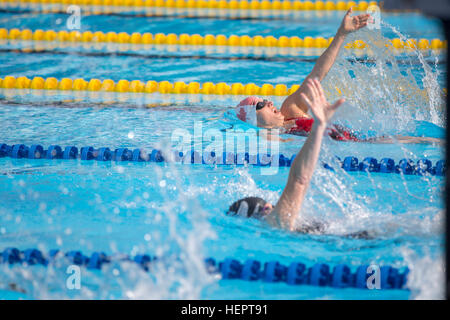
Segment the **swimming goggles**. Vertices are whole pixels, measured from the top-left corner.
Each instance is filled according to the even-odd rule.
[[[256,110],[260,110],[261,109],[267,104],[268,100],[264,99],[264,100],[257,103],[256,106]]]

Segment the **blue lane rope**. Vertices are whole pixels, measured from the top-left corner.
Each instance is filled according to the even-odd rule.
[[[68,160],[72,159],[106,161],[162,162],[166,161],[161,150],[153,149],[149,154],[142,149],[137,149],[131,150],[127,148],[120,148],[113,150],[106,147],[96,149],[90,145],[79,149],[74,146],[67,146],[64,149],[58,145],[50,145],[46,151],[41,145],[33,145],[29,147],[23,144],[8,145],[6,144],[0,144],[0,157],[22,158],[35,159],[63,159]],[[443,176],[446,169],[446,165],[444,160],[437,161],[434,166],[430,160],[426,159],[421,159],[415,162],[411,159],[401,159],[397,165],[392,158],[382,158],[379,162],[376,158],[368,157],[364,158],[360,163],[357,157],[349,156],[341,160],[338,156],[336,158],[344,170],[350,172],[355,171],[389,173],[402,173],[408,175],[428,175]],[[266,166],[273,165],[283,167],[289,167],[296,156],[288,157],[281,154],[277,157],[275,155],[265,154],[250,155],[249,153],[239,153],[223,152],[221,156],[213,151],[200,153],[193,151],[188,154],[178,151],[173,151],[173,161],[177,162],[201,164],[234,165],[242,165],[246,163],[258,166]],[[322,163],[324,168],[334,171],[333,167],[326,163]]]
[[[220,262],[208,257],[205,261],[207,271],[212,274],[220,274],[223,279],[238,279],[246,281],[283,282],[292,285],[298,285],[327,286],[335,288],[352,288],[367,289],[367,281],[369,277],[373,276],[375,271],[368,272],[369,265],[359,265],[353,273],[348,265],[340,264],[333,267],[327,264],[319,263],[309,267],[299,262],[293,262],[287,266],[275,261],[263,263],[257,260],[250,259],[242,263],[230,257]],[[64,253],[59,250],[50,250],[46,257],[39,249],[32,248],[21,251],[16,248],[6,248],[1,252],[0,263],[8,264],[36,265],[48,266],[58,257],[65,257],[69,263],[84,266],[89,269],[101,269],[102,265],[116,260],[114,256],[109,256],[102,252],[94,252],[90,257],[86,256],[80,251],[71,251]],[[381,289],[403,289],[407,290],[406,285],[409,269],[407,268],[401,273],[399,269],[388,266],[381,266],[379,270],[379,281]],[[151,264],[159,258],[140,254],[133,257],[126,255],[118,255],[120,261],[127,261],[136,263],[146,271],[151,271]]]

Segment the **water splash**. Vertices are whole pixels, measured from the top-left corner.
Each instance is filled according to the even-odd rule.
[[[427,252],[420,254],[406,247],[403,251],[403,255],[407,263],[410,270],[407,280],[407,286],[411,291],[410,299],[421,300],[426,300],[445,299],[445,264],[444,257],[440,255],[437,256]]]
[[[345,96],[350,105],[337,112],[336,119],[341,120],[352,119],[360,123],[361,129],[370,130],[376,129],[384,133],[411,131],[411,127],[414,127],[414,121],[421,120],[429,121],[442,127],[445,123],[444,112],[444,97],[438,82],[439,71],[437,67],[439,60],[438,56],[430,54],[433,61],[432,68],[420,51],[411,49],[401,52],[396,51],[389,43],[389,39],[385,38],[380,30],[369,30],[363,29],[348,36],[348,42],[352,42],[361,38],[368,45],[357,54],[352,51],[341,53],[332,69],[324,80],[323,85],[330,101],[334,101],[341,95]],[[391,30],[406,42],[406,37],[393,27],[382,21],[382,26]],[[358,124],[352,121],[353,127]]]
[[[169,238],[162,241],[170,241],[174,243],[165,254],[168,255],[176,256],[175,260],[169,259],[167,264],[164,260],[158,263],[156,267],[159,281],[167,282],[167,279],[173,279],[168,292],[169,298],[186,299],[198,299],[205,286],[211,284],[214,280],[212,276],[208,274],[204,261],[204,255],[203,244],[208,239],[214,239],[216,236],[207,220],[208,214],[196,200],[196,192],[185,192],[183,186],[189,178],[189,168],[184,168],[181,171],[175,164],[170,164],[166,168],[157,167],[155,171],[157,181],[160,181],[161,191],[163,198],[163,204],[161,208],[169,222]],[[173,192],[169,192],[170,188],[165,188],[167,183],[162,183],[168,179],[172,185],[172,191],[177,191],[175,198]],[[166,152],[171,149],[166,147],[161,149]],[[179,222],[188,222],[187,224]],[[174,251],[174,245],[177,247]]]

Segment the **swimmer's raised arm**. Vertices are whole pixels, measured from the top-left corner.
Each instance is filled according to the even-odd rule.
[[[349,33],[354,32],[366,26],[370,17],[370,14],[364,14],[356,16],[351,17],[352,9],[351,7],[347,12],[343,19],[341,24],[333,40],[329,46],[318,59],[312,71],[308,77],[318,78],[321,82],[331,68],[334,63],[339,52],[341,48],[344,43],[346,37]]]
[[[286,98],[281,107],[281,111],[286,118],[294,118],[304,116],[308,111],[307,107],[303,102],[300,95],[303,93],[309,96],[310,94],[305,83],[307,79],[313,79],[317,78],[320,81],[322,81],[333,65],[345,40],[346,36],[350,33],[359,30],[367,25],[370,17],[369,13],[351,17],[352,9],[351,7],[347,12],[332,42],[318,59],[311,73],[306,78],[299,89]]]
[[[287,183],[279,200],[275,207],[265,219],[272,225],[290,230],[295,230],[295,222],[298,215],[317,162],[320,151],[322,141],[328,122],[331,118],[336,110],[345,101],[342,98],[332,105],[328,103],[324,95],[323,90],[318,80],[307,79],[305,84],[310,92],[310,98],[302,93],[301,98],[306,105],[311,109],[315,119],[313,127],[306,141],[291,166]]]

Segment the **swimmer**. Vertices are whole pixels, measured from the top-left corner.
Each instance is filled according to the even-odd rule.
[[[352,7],[347,12],[333,40],[329,46],[318,59],[313,69],[298,89],[283,101],[280,111],[275,107],[271,101],[252,96],[241,101],[236,107],[236,114],[239,119],[258,127],[269,129],[279,128],[284,133],[305,136],[309,135],[313,125],[314,119],[308,115],[308,106],[303,102],[302,95],[311,96],[307,82],[314,79],[322,81],[325,77],[333,65],[344,42],[347,35],[367,26],[371,18],[369,14],[364,14],[356,16],[351,16]],[[340,125],[332,124],[324,132],[334,140],[373,143],[422,143],[443,144],[442,139],[425,137],[399,136],[385,137],[385,136],[365,139],[359,136],[357,132]]]
[[[305,83],[306,88],[310,94],[300,93],[299,97],[302,101],[302,105],[307,106],[312,112],[314,121],[309,134],[301,149],[295,158],[291,166],[287,183],[278,202],[275,207],[271,204],[260,198],[254,197],[250,197],[239,200],[232,204],[226,214],[240,216],[248,218],[255,218],[264,220],[274,227],[304,233],[324,233],[325,226],[321,223],[308,221],[300,216],[300,209],[316,165],[320,151],[323,137],[327,128],[327,124],[337,109],[344,103],[345,99],[340,99],[331,105],[327,102],[320,82],[316,79],[308,79]],[[367,231],[363,231],[346,236],[356,238],[371,238]]]

